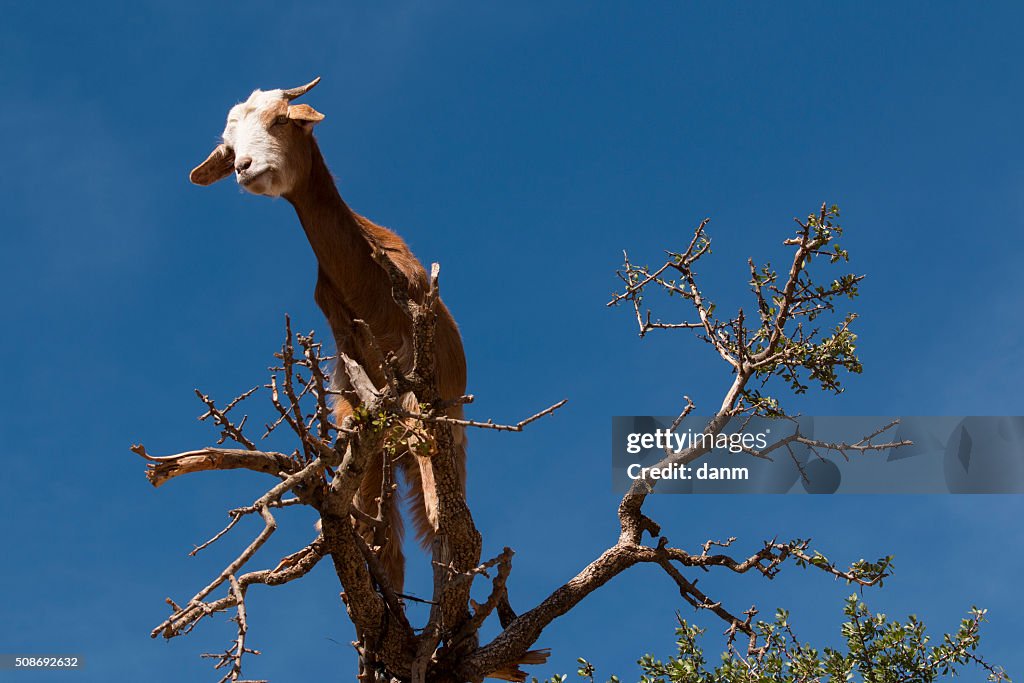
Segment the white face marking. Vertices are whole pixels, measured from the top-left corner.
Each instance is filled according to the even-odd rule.
[[[255,90],[245,102],[235,105],[229,112],[226,126],[222,136],[224,143],[234,151],[237,183],[249,192],[270,196],[278,196],[288,191],[294,183],[293,174],[288,164],[283,143],[286,138],[275,134],[273,122],[268,126],[265,113],[280,107],[283,97],[282,91],[278,89],[267,91]]]

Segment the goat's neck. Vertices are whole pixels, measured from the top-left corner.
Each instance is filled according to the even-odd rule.
[[[375,295],[381,294],[390,298],[390,288],[385,281],[387,276],[373,259],[369,241],[357,216],[342,199],[315,140],[311,138],[311,166],[308,178],[285,196],[295,209],[319,264],[322,273],[356,314],[363,315],[359,302],[380,300]]]

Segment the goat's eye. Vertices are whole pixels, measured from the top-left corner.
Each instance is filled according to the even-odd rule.
[[[287,115],[280,115],[275,118],[273,125],[282,125],[288,122],[288,118]]]

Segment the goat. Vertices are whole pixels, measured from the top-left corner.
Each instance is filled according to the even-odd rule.
[[[307,104],[290,103],[319,83],[320,78],[296,89],[255,90],[247,100],[230,108],[221,142],[190,175],[191,182],[205,186],[234,174],[239,185],[252,194],[284,198],[293,205],[318,262],[318,276],[314,296],[331,329],[337,349],[359,362],[379,388],[385,379],[371,360],[377,355],[362,347],[352,331],[352,321],[364,320],[383,354],[394,352],[403,371],[412,370],[412,323],[392,297],[392,283],[384,268],[372,257],[375,251],[383,251],[408,280],[410,295],[421,303],[429,287],[425,269],[398,235],[352,211],[341,197],[312,130],[325,117]],[[430,546],[437,531],[437,499],[429,456],[409,448],[399,450],[392,461],[385,453],[377,454],[365,473],[355,503],[365,513],[383,518],[391,530],[380,551],[381,563],[393,589],[400,592],[404,583],[403,527],[396,497],[382,493],[385,469],[397,463],[407,484],[413,528],[424,548]],[[442,400],[453,401],[465,394],[466,364],[461,338],[453,317],[442,301],[437,302],[435,340],[438,386]],[[465,432],[460,426],[455,428],[457,468],[465,488]],[[356,406],[343,393],[332,406],[338,425]],[[349,388],[344,372],[334,372],[334,383],[341,392]],[[446,411],[451,418],[462,418],[461,404],[455,404]],[[411,413],[419,409],[410,394],[404,399]],[[369,539],[373,533],[364,527],[361,532]]]

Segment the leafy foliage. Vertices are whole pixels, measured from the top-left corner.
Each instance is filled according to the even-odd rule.
[[[840,299],[856,299],[863,276],[852,273],[829,275],[811,272],[813,262],[832,268],[849,261],[849,253],[838,243],[843,234],[839,206],[822,204],[820,210],[796,221],[797,231],[782,243],[794,249],[791,265],[780,272],[770,262],[759,265],[748,259],[755,316],[740,308],[733,317],[718,316],[716,304],[700,288],[695,268],[700,260],[711,253],[711,240],[706,231],[707,221],[702,222],[685,252],[667,252],[668,260],[658,268],[630,263],[628,256],[618,275],[626,287],[614,296],[609,306],[628,301],[633,307],[641,338],[653,330],[689,329],[714,347],[742,377],[739,407],[759,415],[780,417],[785,414],[777,397],[761,390],[775,376],[794,394],[806,394],[812,386],[833,394],[843,393],[841,373],[861,374],[863,368],[856,354],[857,335],[851,330],[857,314],[850,313],[829,324],[821,317],[830,314],[834,319]],[[654,318],[647,301],[653,292],[660,292],[689,304],[689,316],[681,322],[667,322]]]
[[[988,681],[1010,683],[1011,679],[1002,668],[989,663],[976,653],[980,640],[980,625],[985,619],[986,610],[972,608],[955,633],[942,635],[939,644],[933,644],[924,624],[911,614],[905,623],[890,621],[883,613],[872,614],[856,594],[846,599],[843,611],[846,619],[839,629],[846,645],[843,649],[816,648],[797,639],[789,622],[789,612],[779,609],[772,622],[759,621],[754,625],[758,641],[764,643],[751,654],[745,656],[732,646],[722,654],[718,665],[710,666],[700,643],[704,630],[680,618],[676,634],[676,653],[663,661],[647,653],[637,661],[642,672],[638,683],[811,683],[857,681],[865,683],[930,683],[956,676],[965,671],[985,671]],[[596,668],[581,657],[576,675],[595,683]],[[567,675],[554,675],[547,683],[565,683]],[[608,683],[621,683],[615,675],[608,677]]]

